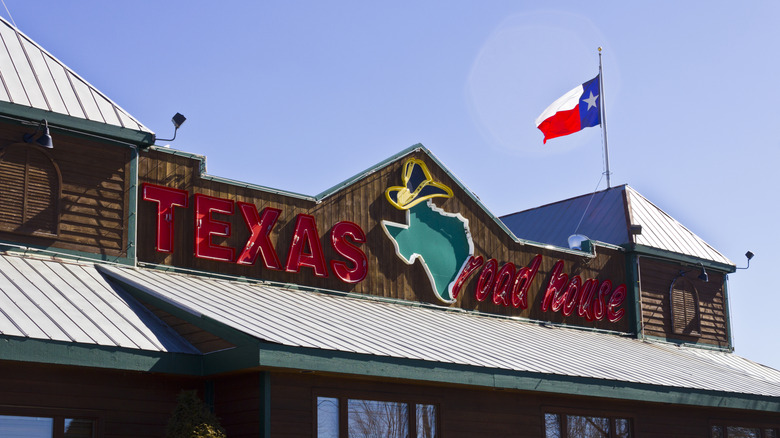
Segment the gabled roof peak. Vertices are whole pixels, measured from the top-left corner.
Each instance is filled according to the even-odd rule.
[[[568,237],[574,234],[582,234],[593,240],[611,244],[636,248],[644,247],[733,267],[733,263],[710,245],[628,185],[623,185],[614,187],[504,216],[500,218],[515,235],[524,239],[561,246],[567,246]],[[641,234],[635,234],[630,231],[632,225],[641,225]]]
[[[153,137],[154,133],[81,77],[0,16],[0,101],[40,110],[42,115],[51,114],[68,116],[93,122],[131,130]],[[9,106],[2,105],[2,112],[9,112]],[[25,114],[22,110],[16,110]]]

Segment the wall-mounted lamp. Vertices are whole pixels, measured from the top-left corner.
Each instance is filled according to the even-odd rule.
[[[42,119],[40,123],[33,134],[24,134],[23,137],[24,142],[37,144],[43,147],[51,149],[53,148],[53,142],[50,133],[47,121],[46,119]],[[40,131],[42,131],[42,134],[36,138],[36,134]]]
[[[629,226],[629,230],[632,235],[641,235],[642,233],[642,225],[638,224],[632,224]]]
[[[747,266],[743,268],[739,267],[736,267],[736,269],[748,269],[750,264],[750,260],[754,257],[754,253],[750,252],[752,251],[747,251],[745,255],[747,259]]]
[[[157,139],[160,141],[173,141],[176,137],[177,132],[179,127],[186,121],[186,117],[181,114],[177,112],[172,118],[171,120],[175,127],[174,135],[172,139]]]
[[[703,265],[702,265],[700,274],[699,274],[697,278],[702,281],[704,282],[708,282],[708,275]]]
[[[706,268],[702,265],[701,264],[700,273],[697,277],[700,280],[705,283],[709,281],[708,274],[705,269]],[[678,278],[683,277],[687,274],[693,271],[692,269],[690,270],[680,270],[678,274],[673,278],[672,283],[673,284],[675,283]]]

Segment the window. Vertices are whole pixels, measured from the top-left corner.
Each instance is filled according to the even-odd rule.
[[[86,419],[72,419],[66,418],[64,421],[63,434],[64,432],[64,438],[94,438],[94,421]]]
[[[420,404],[396,401],[389,401],[328,397],[317,397],[316,420],[318,438],[369,437],[404,438],[437,438],[437,410],[434,404]]]
[[[632,436],[631,429],[631,421],[626,418],[591,416],[575,415],[551,413],[545,413],[545,438],[629,438]]]
[[[59,230],[59,210],[61,175],[58,167],[46,151],[28,144],[12,144],[0,150],[0,230],[29,234],[49,236],[57,235]]]
[[[712,427],[711,434],[712,438],[778,438],[778,429],[774,428],[745,427],[743,426],[726,426],[716,425]]]
[[[7,438],[93,438],[95,429],[93,420],[56,417],[44,417],[0,415],[0,437]]]
[[[699,336],[701,331],[700,325],[699,304],[698,294],[691,280],[680,275],[674,282],[670,289],[670,295],[672,326],[673,332],[679,334]]]

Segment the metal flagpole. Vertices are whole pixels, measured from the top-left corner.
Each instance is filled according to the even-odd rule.
[[[607,188],[611,188],[610,181],[609,157],[607,135],[605,112],[605,105],[603,81],[602,62],[602,47],[598,47],[599,57],[599,85],[601,102],[600,103],[600,112],[601,120],[600,120],[603,132],[604,152],[605,158],[606,176]]]

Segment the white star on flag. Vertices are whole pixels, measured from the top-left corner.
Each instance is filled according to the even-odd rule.
[[[599,96],[597,94],[595,97],[591,91],[590,94],[589,98],[585,99],[583,99],[583,101],[588,103],[588,104],[587,110],[591,110],[589,109],[596,106],[596,101]]]

